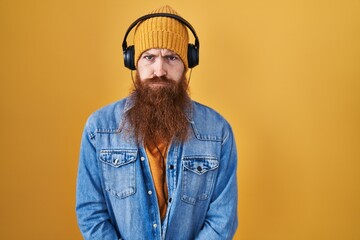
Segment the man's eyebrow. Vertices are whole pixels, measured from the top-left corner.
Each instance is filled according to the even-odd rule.
[[[178,56],[178,54],[174,52],[168,52],[164,53],[164,56]]]

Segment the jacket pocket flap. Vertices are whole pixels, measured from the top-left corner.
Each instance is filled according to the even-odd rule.
[[[219,165],[219,164],[218,160],[214,157],[210,156],[193,156],[191,157],[184,157],[183,160],[183,164],[185,168],[199,175],[201,175],[211,170],[212,170],[216,169]]]
[[[137,150],[101,150],[100,153],[100,159],[101,161],[114,167],[119,167],[124,165],[135,161],[136,159],[137,154]]]

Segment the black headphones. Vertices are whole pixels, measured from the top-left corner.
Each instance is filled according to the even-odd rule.
[[[199,41],[196,33],[194,29],[188,21],[177,15],[166,13],[154,13],[152,14],[145,15],[139,18],[131,24],[125,34],[124,39],[122,44],[124,60],[124,66],[132,70],[136,69],[134,57],[135,53],[135,49],[134,44],[128,47],[126,41],[127,37],[130,32],[138,23],[150,18],[157,17],[167,17],[172,18],[177,20],[183,24],[190,29],[195,38],[195,44],[188,43],[188,68],[192,68],[199,64]]]

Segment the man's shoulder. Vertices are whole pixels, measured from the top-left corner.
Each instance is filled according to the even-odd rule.
[[[123,98],[123,99],[117,101],[109,104],[100,108],[92,113],[89,117],[87,123],[88,126],[97,130],[106,130],[110,131],[118,129],[120,125],[125,107],[126,106],[127,98]]]
[[[225,118],[217,111],[210,107],[201,103],[194,101],[192,101],[193,109],[193,116],[194,120],[201,119],[209,119],[218,122],[227,122]]]
[[[210,107],[197,102],[193,101],[192,122],[194,130],[197,132],[198,137],[203,136],[204,139],[216,139],[220,140],[231,131],[231,127],[227,120],[217,111]]]

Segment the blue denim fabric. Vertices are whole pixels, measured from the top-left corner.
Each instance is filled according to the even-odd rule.
[[[127,125],[124,116],[127,110],[131,108],[133,101],[129,97],[99,110],[91,115],[86,124],[81,145],[77,183],[76,202],[76,210],[79,227],[85,239],[113,240],[124,239],[128,240],[145,239],[192,239],[205,240],[232,239],[238,224],[237,215],[237,183],[236,176],[237,156],[235,142],[230,125],[215,111],[196,102],[192,102],[192,109],[187,113],[191,129],[190,138],[183,144],[171,144],[167,156],[166,171],[169,199],[166,217],[161,220],[154,186],[148,161],[144,147],[136,144],[131,132],[125,130]]]

